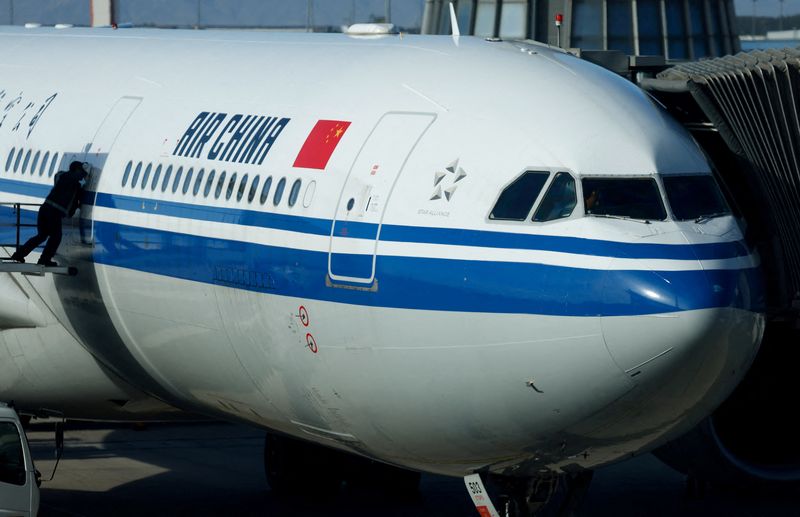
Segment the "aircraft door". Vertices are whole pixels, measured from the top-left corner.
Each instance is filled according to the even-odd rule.
[[[436,118],[435,114],[421,113],[390,112],[383,115],[374,128],[356,157],[341,192],[332,227],[328,266],[328,273],[331,280],[373,285],[375,275],[375,255],[383,216],[394,186],[410,154],[423,134]]]
[[[91,174],[85,187],[90,201],[81,207],[80,223],[81,235],[81,242],[89,244],[94,244],[94,227],[93,210],[100,178],[111,150],[122,129],[141,102],[143,98],[126,96],[119,99],[110,110],[98,129],[92,141],[87,147],[84,161],[91,164]]]

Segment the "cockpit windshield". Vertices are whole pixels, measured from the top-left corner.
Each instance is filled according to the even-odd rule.
[[[700,220],[729,214],[730,210],[719,188],[711,175],[693,175],[689,176],[664,176],[663,181],[667,197],[676,220]]]
[[[666,220],[666,212],[660,195],[658,186],[653,178],[596,178],[586,177],[582,181],[585,211],[587,215],[626,218],[641,220]]]

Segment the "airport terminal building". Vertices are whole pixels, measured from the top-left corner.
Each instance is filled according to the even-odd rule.
[[[532,39],[567,48],[578,48],[592,50],[617,50],[629,55],[653,55],[664,56],[669,60],[692,60],[709,57],[716,57],[737,52],[739,44],[734,22],[735,14],[732,0],[567,0],[555,2],[535,0],[455,0],[455,4],[460,31],[478,36],[514,39]],[[424,33],[446,33],[450,31],[449,6],[448,0],[431,0],[426,3],[422,29]],[[560,14],[564,17],[560,27],[556,27],[555,19]]]
[[[689,60],[726,55],[740,51],[734,22],[735,14],[732,0],[453,0],[461,34],[510,39],[532,39],[567,48],[594,50],[617,50],[629,55],[647,55],[662,56],[669,60]],[[67,23],[81,26],[118,24],[176,28],[235,28],[329,32],[338,32],[352,23],[375,22],[391,22],[401,31],[411,33],[450,34],[449,0],[313,0],[297,1],[275,0],[241,0],[235,3],[217,0],[176,0],[168,3],[134,0],[48,0],[34,3],[21,0],[0,0],[0,24],[20,25],[32,22],[48,25]],[[556,14],[564,16],[560,28],[555,25]]]

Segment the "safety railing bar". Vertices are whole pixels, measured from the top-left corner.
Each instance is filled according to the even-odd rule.
[[[35,206],[40,208],[41,204],[37,203],[6,202],[0,201],[0,206],[9,206],[13,207],[13,212],[16,217],[15,225],[16,229],[16,244],[0,244],[3,247],[9,247],[14,246],[17,250],[20,246],[21,232],[21,228],[34,228],[38,226],[37,224],[25,223],[21,223],[21,207],[31,207]],[[11,227],[12,224],[0,224],[0,227]]]

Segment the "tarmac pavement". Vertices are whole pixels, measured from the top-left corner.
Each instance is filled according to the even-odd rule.
[[[477,516],[461,479],[423,474],[419,495],[408,500],[399,500],[357,488],[344,489],[336,499],[323,503],[313,501],[314,477],[310,471],[308,481],[309,497],[280,498],[271,493],[265,481],[263,467],[263,430],[222,423],[176,424],[150,424],[141,428],[126,424],[112,425],[69,422],[65,434],[65,451],[53,481],[48,481],[54,465],[54,441],[51,423],[34,423],[27,432],[37,466],[46,481],[42,483],[40,517],[117,516],[210,516],[226,515],[249,516],[421,516]],[[800,516],[800,502],[792,493],[710,492],[698,500],[685,497],[685,478],[649,454],[597,471],[579,515],[584,516],[760,516]]]

